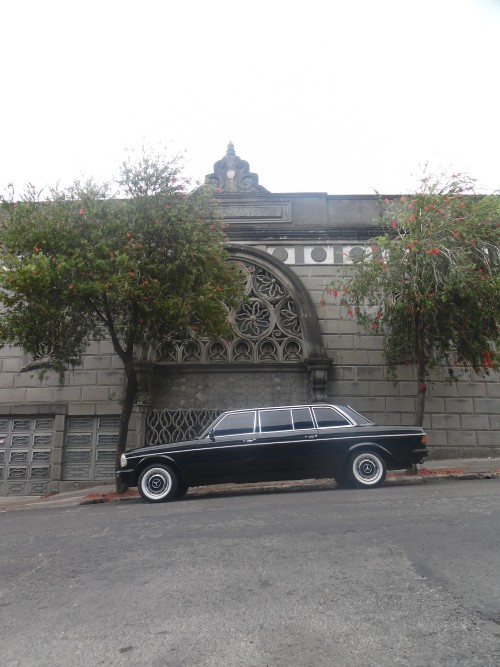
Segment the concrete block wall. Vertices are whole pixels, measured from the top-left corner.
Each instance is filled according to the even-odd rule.
[[[342,279],[338,266],[299,265],[291,267],[306,285],[316,307],[327,355],[333,360],[327,388],[329,401],[345,401],[380,424],[412,425],[414,421],[416,386],[415,369],[403,366],[399,373],[399,382],[394,384],[385,380],[386,374],[382,352],[383,346],[382,336],[368,334],[342,312],[336,298],[324,294],[324,288],[335,278]],[[436,376],[436,381],[429,385],[424,425],[428,435],[432,458],[481,457],[500,457],[500,377],[498,373],[482,378],[471,372],[463,375],[459,381],[450,384]]]
[[[64,442],[67,418],[73,416],[91,417],[120,416],[124,384],[124,371],[120,360],[114,353],[110,341],[92,343],[83,357],[81,366],[65,374],[64,385],[60,384],[58,375],[50,371],[42,381],[34,372],[19,372],[29,359],[17,348],[0,347],[0,416],[12,418],[23,416],[37,417],[50,416],[54,417],[54,429],[51,459],[51,476],[48,491],[62,491],[90,487],[103,482],[81,481],[62,481],[64,458]],[[143,407],[136,406],[130,422],[127,448],[134,448],[144,442],[145,418]],[[110,476],[109,483],[114,483],[114,477]]]
[[[0,413],[3,406],[18,405],[33,405],[57,403],[67,403],[67,415],[96,414],[107,414],[112,415],[121,413],[120,401],[123,393],[124,374],[122,365],[119,359],[114,353],[110,341],[92,343],[83,357],[82,365],[65,373],[62,386],[57,374],[49,371],[42,381],[35,372],[30,371],[21,373],[21,369],[29,359],[18,348],[0,347]]]

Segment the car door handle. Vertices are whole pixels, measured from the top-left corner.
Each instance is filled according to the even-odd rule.
[[[317,435],[315,434],[313,435],[306,435],[305,438],[308,439],[316,439],[317,437]]]
[[[246,439],[242,441],[245,443],[249,443],[256,442],[256,439]]]

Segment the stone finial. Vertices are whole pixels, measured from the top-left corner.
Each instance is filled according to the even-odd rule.
[[[225,157],[214,164],[214,173],[207,175],[205,179],[205,183],[213,187],[215,191],[227,194],[269,193],[270,192],[258,183],[258,175],[249,171],[249,165],[247,161],[242,160],[236,155],[233,143],[229,142]]]

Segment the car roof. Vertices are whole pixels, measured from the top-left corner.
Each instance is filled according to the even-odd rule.
[[[243,412],[256,411],[268,410],[289,409],[305,408],[322,407],[342,407],[342,404],[318,403],[304,403],[306,404],[287,405],[254,407],[238,409],[234,409],[225,410],[222,414]]]

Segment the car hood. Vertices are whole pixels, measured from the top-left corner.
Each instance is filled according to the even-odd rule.
[[[161,454],[167,453],[181,449],[188,448],[199,443],[199,439],[194,439],[192,440],[182,441],[173,443],[144,447],[126,451],[125,454],[128,457],[134,457],[149,456],[156,453]]]

